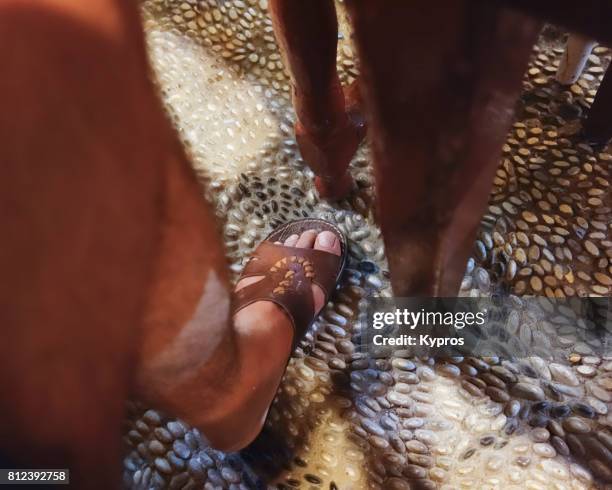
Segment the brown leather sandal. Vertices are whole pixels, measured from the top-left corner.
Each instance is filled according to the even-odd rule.
[[[320,219],[308,218],[292,221],[279,227],[265,238],[257,248],[244,268],[239,280],[248,277],[263,276],[261,280],[245,287],[235,293],[233,309],[234,314],[255,301],[273,301],[285,311],[294,328],[293,349],[321,311],[313,312],[314,307],[311,283],[317,284],[325,294],[326,304],[343,271],[347,256],[347,240],[341,230],[332,224]],[[309,248],[298,248],[275,244],[274,242],[284,242],[289,236],[301,233],[308,230],[313,230],[317,232],[328,231],[334,233],[341,243],[341,254],[339,255]]]

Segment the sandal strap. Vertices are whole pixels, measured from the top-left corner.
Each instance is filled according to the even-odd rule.
[[[341,263],[342,257],[334,254],[317,250],[283,246],[265,240],[257,248],[245,268],[241,278],[257,276],[263,276],[260,280],[237,291],[235,295],[233,309],[234,313],[256,301],[272,301],[284,310],[294,328],[294,347],[310,325],[315,315],[311,284],[315,282],[323,291],[327,302],[330,293],[334,288]]]
[[[268,241],[264,241],[257,248],[241,274],[241,279],[247,277],[267,275],[276,271],[272,269],[286,266],[285,258],[287,262],[306,263],[308,278],[322,289],[327,299],[335,286],[339,265],[342,260],[341,256],[310,248],[301,248],[278,245]]]

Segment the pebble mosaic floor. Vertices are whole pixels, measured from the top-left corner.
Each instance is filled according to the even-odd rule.
[[[368,147],[364,143],[351,165],[358,187],[350,198],[334,205],[320,201],[311,184],[312,174],[300,159],[292,131],[293,119],[288,83],[266,11],[266,0],[144,0],[142,10],[150,56],[161,95],[224,226],[224,238],[233,272],[237,274],[250,251],[275,225],[300,216],[321,216],[336,222],[350,238],[350,260],[340,288],[291,360],[261,437],[242,453],[226,454],[208,448],[196,428],[136,402],[130,403],[125,435],[124,484],[126,488],[215,489],[461,489],[567,489],[612,488],[612,356],[601,353],[600,337],[591,335],[578,343],[561,312],[553,335],[542,335],[528,322],[518,318],[510,334],[558,353],[553,364],[535,356],[510,362],[495,358],[412,359],[399,350],[389,358],[355,351],[369,297],[391,295],[382,240],[371,213],[373,191]],[[567,89],[557,86],[553,77],[563,49],[557,37],[543,35],[533,54],[513,127],[508,136],[482,225],[462,286],[462,295],[511,295],[518,303],[523,295],[537,294],[550,297],[609,296],[612,285],[609,176],[612,153],[595,151],[576,140],[580,115],[588,108],[610,57],[607,48],[596,47],[580,80]],[[346,24],[342,18],[337,62],[344,82],[350,82],[358,74]]]

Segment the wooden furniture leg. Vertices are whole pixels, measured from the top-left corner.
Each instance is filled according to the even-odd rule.
[[[576,82],[579,78],[582,72],[594,46],[596,44],[593,40],[577,34],[571,34],[568,38],[563,56],[560,63],[556,74],[556,78],[558,82],[564,85],[570,85]]]
[[[352,181],[347,171],[348,166],[363,136],[363,125],[348,117],[345,105],[345,97],[336,69],[336,61],[338,26],[335,8],[333,0],[271,0],[269,4],[276,36],[292,79],[293,93],[293,102],[297,117],[295,128],[297,140],[303,158],[316,174],[315,184],[322,197],[336,199],[344,197],[352,189]]]
[[[485,209],[504,139],[511,122],[514,104],[521,87],[521,81],[539,26],[526,17],[484,1],[457,0],[397,2],[389,0],[351,0],[348,4],[354,24],[362,70],[362,91],[374,153],[377,188],[377,210],[385,241],[395,296],[436,295],[456,295],[481,217]]]
[[[589,142],[602,145],[607,144],[612,138],[612,70],[609,66],[596,94],[595,99],[588,113],[584,126],[584,135]]]

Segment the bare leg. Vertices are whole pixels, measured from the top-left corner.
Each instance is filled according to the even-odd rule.
[[[336,69],[336,57],[338,28],[334,0],[315,0],[306,2],[299,0],[270,0],[270,10],[274,23],[275,32],[292,78],[293,90],[293,101],[298,120],[295,130],[297,139],[303,158],[316,174],[316,186],[322,197],[337,198],[343,197],[351,190],[352,182],[347,172],[348,165],[364,135],[363,124],[355,126],[348,117],[345,108],[345,99]]]
[[[377,186],[378,213],[385,240],[395,295],[456,295],[477,227],[485,207],[504,138],[511,121],[513,106],[520,90],[521,80],[538,27],[521,15],[496,8],[487,2],[457,0],[405,2],[373,0],[352,0],[349,4],[355,26],[357,42],[362,63],[364,104],[370,117]]]
[[[587,118],[584,124],[584,133],[587,140],[596,144],[604,145],[612,139],[612,70],[609,66],[599,87],[593,103],[588,113]]]
[[[595,44],[593,40],[577,34],[570,34],[567,41],[564,54],[556,74],[556,78],[558,82],[564,85],[570,85],[576,82],[580,76],[591,52]]]
[[[198,425],[215,446],[234,449],[249,443],[259,430],[288,358],[293,333],[286,317],[267,303],[257,302],[244,309],[230,322],[230,291],[226,276],[226,263],[215,220],[150,84],[137,11],[133,4],[112,0],[93,0],[85,5],[77,0],[18,0],[0,6],[0,53],[6,74],[0,80],[0,158],[2,162],[0,225],[3,235],[0,263],[4,275],[0,290],[0,322],[3,340],[0,344],[0,454],[28,467],[70,467],[73,484],[79,488],[117,488],[120,469],[120,426],[125,398],[132,386],[150,403]],[[335,250],[322,242],[322,234],[302,245]],[[322,296],[313,288],[315,307]]]
[[[0,374],[1,452],[26,467],[70,467],[73,485],[78,488],[114,488],[120,476],[120,425],[136,341],[158,240],[162,174],[169,147],[166,126],[146,76],[144,50],[138,32],[138,17],[119,2],[94,0],[90,2],[42,0],[14,0],[0,4],[0,57],[4,71],[0,83],[0,159],[2,163],[0,221],[3,239],[0,256],[3,279],[0,285]]]

